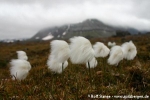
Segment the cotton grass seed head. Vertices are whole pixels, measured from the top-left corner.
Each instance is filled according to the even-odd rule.
[[[83,63],[83,64],[87,63],[87,62],[92,60],[94,56],[94,51],[91,44],[89,40],[83,37],[79,36],[78,37],[74,37],[70,39],[70,51],[71,49],[70,54],[70,58],[71,62],[75,64],[79,64]]]
[[[11,65],[10,70],[10,74],[12,75],[12,79],[15,80],[15,79],[20,80],[24,80],[28,74],[30,69],[31,69],[31,66],[29,62],[25,60],[19,59],[13,59],[15,60],[11,60],[10,65]]]
[[[16,51],[18,58],[18,59],[27,60],[28,60],[28,58],[25,52],[23,51]]]
[[[90,61],[89,60],[90,68],[95,68],[97,65],[97,61],[95,57]],[[87,61],[86,66],[88,68],[89,68],[88,63]]]
[[[70,50],[69,46],[67,42],[62,40],[53,40],[51,43],[51,55],[53,55],[53,58],[59,62],[62,63],[66,61],[66,59],[67,61],[70,56]]]
[[[66,61],[63,62],[65,63],[61,63],[54,59],[53,56],[50,56],[48,62],[47,61],[48,69],[49,69],[54,72],[59,73],[59,74],[62,73],[63,70],[68,66],[68,62]],[[63,65],[63,69],[62,71],[62,67]]]
[[[122,49],[120,46],[113,46],[111,49],[109,58],[108,59],[108,63],[111,65],[118,65],[118,64],[123,58],[124,57]]]
[[[114,42],[108,42],[107,46],[108,45],[110,47],[112,47],[116,45],[116,43]]]
[[[131,40],[130,42],[125,42],[123,45],[122,43],[122,47],[121,45],[124,55],[124,58],[128,60],[133,60],[137,53],[136,47]]]
[[[102,43],[100,42],[96,42],[93,47],[94,51],[95,58],[96,57],[106,57],[109,53],[110,52],[109,48]]]
[[[68,66],[68,62],[67,61],[70,56],[70,50],[69,46],[67,42],[62,40],[53,40],[51,43],[51,54],[49,56],[47,63],[49,69],[54,72],[58,73],[62,73],[63,69],[64,69]]]

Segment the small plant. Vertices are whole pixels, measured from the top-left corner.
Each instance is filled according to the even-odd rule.
[[[92,60],[86,63],[86,66],[88,69],[90,64],[90,68],[93,68],[97,66],[97,61],[95,57],[92,59]]]
[[[70,51],[71,49],[70,54],[70,59],[73,64],[84,64],[90,61],[94,58],[94,51],[91,44],[89,40],[83,37],[79,36],[78,37],[74,37],[70,39]]]
[[[68,66],[68,62],[67,61],[70,55],[70,49],[68,43],[62,40],[55,40],[51,42],[51,53],[49,57],[47,62],[48,68],[52,71],[59,73],[63,73],[61,72]]]
[[[133,43],[132,41],[128,42],[123,43],[121,47],[123,52],[124,58],[125,59],[129,60],[133,60],[137,53],[136,47]]]
[[[70,59],[73,64],[86,64],[86,62],[89,70],[90,84],[92,86],[91,72],[90,69],[91,68],[90,63],[91,60],[94,59],[94,51],[91,44],[89,40],[83,37],[79,36],[78,37],[74,37],[70,39],[70,51],[71,49],[70,55]]]
[[[30,64],[27,60],[28,58],[25,52],[23,51],[17,51],[18,55],[18,59],[15,59],[11,60],[10,65],[11,65],[10,72],[12,76],[12,79],[15,80],[15,79],[19,80],[23,80],[27,77],[29,70],[30,72],[31,66]]]
[[[108,63],[111,65],[118,65],[118,63],[122,60],[123,60],[124,55],[123,54],[122,48],[119,46],[113,46],[111,49],[109,58],[108,59]]]
[[[110,52],[109,48],[102,43],[100,42],[96,42],[93,46],[95,57],[104,57],[108,56],[109,52]]]
[[[112,47],[116,45],[116,43],[114,42],[108,42],[107,46],[108,45],[110,47]]]

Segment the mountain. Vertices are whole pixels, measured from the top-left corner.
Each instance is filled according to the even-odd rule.
[[[99,37],[107,37],[116,35],[116,34],[115,30],[111,27],[107,25],[106,25],[98,20],[94,19],[90,19],[86,20],[80,23],[74,24],[64,25],[60,27],[55,27],[44,29],[40,31],[31,38],[31,40],[41,40],[58,39],[66,39],[70,38],[74,36],[83,36],[88,38]]]
[[[65,25],[58,27],[54,27],[48,28],[41,30],[30,39],[31,40],[43,40],[60,39],[66,39],[70,38],[74,36],[83,36],[87,38],[92,38],[97,37],[95,38],[101,37],[105,37],[116,36],[119,29],[120,30],[121,30],[119,34],[121,34],[122,30],[124,32],[123,35],[127,35],[131,34],[125,29],[123,29],[115,28],[105,24],[102,22],[96,19],[88,19],[84,21],[79,23],[73,24]],[[130,29],[132,32],[132,30],[135,31],[134,29]]]

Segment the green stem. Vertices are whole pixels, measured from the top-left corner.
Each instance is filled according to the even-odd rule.
[[[103,79],[104,69],[103,71],[104,62],[102,58],[102,73],[101,77],[102,81],[102,93],[103,91]]]
[[[76,86],[76,100],[79,100],[79,97],[78,99],[79,95],[78,93],[79,91],[78,85],[77,74],[76,77],[76,83],[77,81]]]
[[[103,60],[103,70],[105,73],[105,68],[104,63],[105,59],[103,58],[102,62]]]
[[[54,93],[53,87],[54,89],[53,83],[54,85],[54,79],[57,77],[53,76],[53,74],[50,75],[52,75],[52,79],[51,88],[50,93],[51,91],[51,95],[53,99],[54,100],[55,100],[54,95],[54,94],[53,91]]]
[[[91,76],[90,64],[88,61],[89,74],[90,80],[90,87],[92,87],[92,83]]]
[[[62,63],[62,73],[63,71],[64,67],[63,69],[64,63]]]

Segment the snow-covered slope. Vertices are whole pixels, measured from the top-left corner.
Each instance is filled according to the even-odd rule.
[[[50,32],[49,35],[45,36],[47,37],[42,38],[42,40],[50,40],[54,38],[54,37]]]

